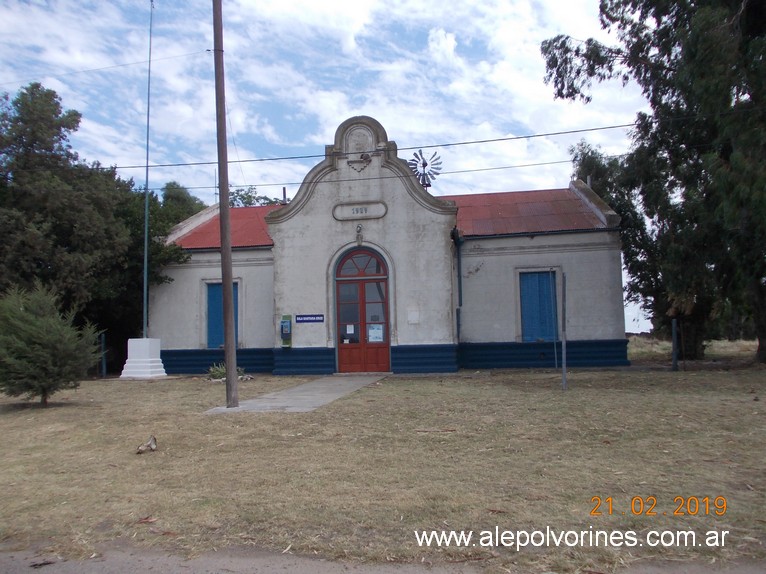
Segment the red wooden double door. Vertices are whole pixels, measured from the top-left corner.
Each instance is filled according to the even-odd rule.
[[[339,263],[336,274],[336,315],[338,362],[338,372],[390,372],[390,345],[388,311],[388,272],[384,261],[380,255],[368,249],[356,249],[344,256]]]

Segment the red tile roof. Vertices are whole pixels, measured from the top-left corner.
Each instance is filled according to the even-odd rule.
[[[272,246],[273,242],[267,231],[267,226],[264,219],[267,214],[282,206],[278,205],[270,205],[268,206],[243,207],[230,210],[230,218],[232,242],[232,247],[236,248],[253,247],[265,247]],[[220,223],[218,214],[194,228],[184,235],[175,240],[176,244],[186,249],[220,249]]]
[[[437,198],[452,201],[458,206],[457,226],[465,237],[483,236],[605,229],[607,227],[589,204],[573,190],[566,189],[441,196]],[[232,248],[269,247],[273,245],[264,217],[280,205],[237,208],[230,210],[232,237]],[[178,245],[187,249],[220,249],[219,217],[215,215],[175,240]]]
[[[455,202],[458,208],[457,225],[464,236],[477,236],[536,233],[601,229],[606,227],[594,210],[577,193],[570,189],[476,194],[448,196],[440,198]]]

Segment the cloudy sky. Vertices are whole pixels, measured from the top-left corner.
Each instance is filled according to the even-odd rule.
[[[524,137],[629,124],[646,105],[635,87],[617,82],[596,87],[590,105],[553,100],[552,87],[545,84],[540,42],[560,33],[611,40],[598,26],[598,0],[471,0],[431,2],[420,0],[359,1],[341,0],[223,0],[229,174],[234,187],[256,185],[260,195],[281,196],[283,186],[291,197],[308,170],[321,159],[339,124],[353,115],[369,115],[380,121],[406,160],[421,146],[436,146],[444,169],[430,190],[435,196],[566,187],[572,172],[568,148],[582,138],[617,155],[628,150],[627,128],[538,137]],[[83,116],[80,129],[70,140],[82,159],[118,166],[121,176],[145,184],[147,93],[150,12],[153,20],[149,148],[149,188],[158,189],[175,179],[207,203],[215,202],[216,153],[212,2],[201,0],[174,2],[142,0],[93,1],[89,0],[5,0],[0,11],[0,91],[12,95],[34,80],[58,92],[65,109],[77,109]],[[448,144],[499,139],[506,141],[457,145]]]

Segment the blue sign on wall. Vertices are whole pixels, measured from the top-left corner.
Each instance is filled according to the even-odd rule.
[[[324,323],[324,314],[313,314],[309,315],[307,314],[305,315],[296,315],[295,318],[296,323]]]

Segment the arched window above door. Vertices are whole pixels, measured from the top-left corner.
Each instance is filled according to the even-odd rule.
[[[341,279],[363,277],[385,277],[387,274],[387,268],[385,263],[381,257],[374,252],[364,249],[358,249],[349,253],[339,262],[337,274],[337,278]]]

